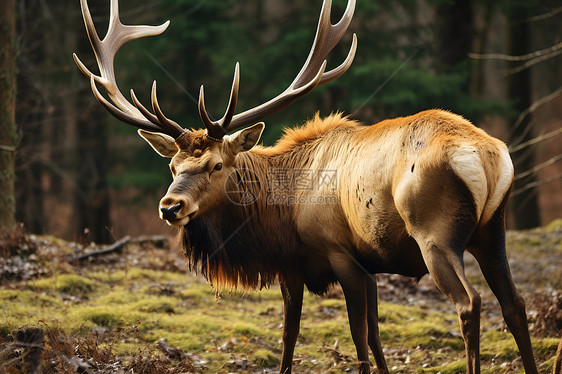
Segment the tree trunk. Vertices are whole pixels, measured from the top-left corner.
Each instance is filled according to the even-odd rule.
[[[436,31],[437,55],[441,70],[447,72],[452,70],[460,63],[467,61],[469,52],[471,51],[473,39],[473,7],[472,0],[459,0],[452,2],[444,2],[437,6],[436,13],[437,33]]]
[[[15,182],[16,208],[16,220],[24,224],[27,232],[39,234],[43,233],[44,216],[43,205],[43,169],[46,162],[44,151],[45,147],[44,134],[44,124],[48,116],[46,100],[54,90],[49,90],[48,77],[42,72],[43,66],[52,62],[44,52],[45,40],[52,39],[52,35],[46,35],[44,27],[30,27],[22,26],[18,31],[18,38],[22,46],[18,60],[19,69],[17,82],[18,90],[17,97],[18,109],[16,113],[16,120],[21,136],[16,157],[16,178]],[[28,21],[32,20],[38,25],[43,25],[45,19],[37,5],[28,3],[20,5],[19,12],[20,25],[28,25]]]
[[[16,79],[17,75],[16,58],[16,13],[15,0],[1,0],[0,5],[0,230],[8,230],[13,228],[15,224],[14,170],[15,166],[15,153],[17,142],[17,129],[15,119]]]
[[[73,215],[76,233],[81,240],[93,241],[97,243],[108,243],[112,241],[110,229],[109,193],[107,179],[108,166],[107,157],[107,121],[109,116],[92,96],[89,87],[85,86],[85,90],[80,90],[73,101],[75,105],[76,121],[76,145],[75,152],[76,182],[74,188],[74,198]],[[82,36],[78,44],[78,55],[87,65],[92,67],[96,65],[93,59],[91,47],[87,38]],[[89,7],[93,15],[107,13],[107,4],[100,4],[96,6],[93,4]],[[82,80],[86,79],[77,72],[76,77]]]
[[[476,23],[474,27],[474,37],[472,45],[472,52],[478,54],[482,54],[486,53],[489,40],[489,34],[493,13],[496,8],[496,4],[493,2],[487,2],[482,5],[482,14],[476,17],[475,18]],[[485,83],[485,74],[486,60],[482,59],[475,59],[471,62],[470,93],[472,97],[481,97],[484,91]]]
[[[78,235],[84,235],[84,239],[98,243],[108,243],[112,241],[110,233],[109,194],[106,176],[107,172],[107,141],[106,126],[104,122],[99,120],[105,113],[99,116],[93,115],[97,110],[86,110],[85,113],[79,114],[78,124],[78,144],[76,156],[77,168],[74,202],[74,214]]]
[[[507,54],[517,56],[531,52],[531,33],[528,21],[530,10],[526,4],[519,5],[511,5],[507,14],[508,19],[507,32]],[[513,195],[511,199],[511,209],[514,219],[515,229],[526,229],[540,226],[540,218],[536,188],[530,188],[522,192]],[[509,124],[514,124],[519,113],[525,111],[531,104],[531,73],[528,68],[517,73],[509,75],[507,81],[507,98],[513,102],[517,115],[509,119]],[[535,164],[535,149],[531,147],[511,154],[515,168],[515,173],[531,169]],[[532,115],[528,114],[520,125],[511,130],[510,144],[524,142],[534,137],[533,131],[527,131],[532,124]],[[536,182],[536,176],[532,174],[525,178],[515,181],[513,190],[517,191],[529,184]],[[510,69],[519,66],[517,62],[509,64]]]

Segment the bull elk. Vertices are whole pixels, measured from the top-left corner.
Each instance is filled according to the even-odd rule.
[[[154,82],[151,97],[152,111],[143,106],[131,90],[131,104],[117,88],[113,64],[114,55],[123,44],[134,39],[161,34],[167,28],[169,21],[160,26],[128,26],[120,23],[117,0],[111,0],[109,31],[102,41],[97,34],[86,1],[80,1],[88,35],[97,59],[100,75],[92,74],[74,54],[78,67],[89,79],[94,96],[114,117],[139,128],[139,134],[162,156],[169,158],[173,181],[159,204],[160,218],[179,229],[185,253],[191,269],[200,272],[217,288],[240,286],[253,289],[269,286],[278,279],[284,302],[283,349],[280,373],[289,373],[299,329],[304,284],[314,294],[324,294],[332,284],[339,283],[344,291],[352,337],[355,344],[361,373],[370,373],[369,347],[373,353],[379,373],[388,373],[379,338],[375,273],[394,273],[418,278],[429,272],[439,288],[455,306],[466,348],[468,373],[480,372],[479,348],[480,296],[468,281],[463,268],[463,253],[468,250],[477,260],[488,283],[500,303],[504,318],[518,345],[526,372],[537,373],[528,330],[524,302],[513,284],[505,251],[505,205],[513,182],[513,168],[506,145],[459,116],[442,110],[429,110],[407,117],[386,120],[371,126],[364,126],[339,114],[322,119],[317,116],[301,127],[287,131],[274,147],[257,146],[264,126],[263,122],[245,127],[286,107],[313,89],[342,75],[352,63],[358,42],[354,34],[348,57],[335,69],[326,72],[326,57],[340,41],[352,19],[356,1],[350,0],[340,21],[334,25],[330,22],[331,0],[324,1],[314,42],[305,64],[290,86],[276,98],[242,113],[235,114],[239,85],[239,67],[237,63],[226,114],[219,120],[210,119],[205,108],[204,89],[200,89],[199,114],[207,130],[186,130],[163,114],[158,102]],[[317,171],[334,171],[332,183],[316,183],[313,189],[290,188],[285,190],[292,203],[270,199],[278,190],[272,188],[271,176],[277,171],[291,172],[310,171],[313,183]],[[253,198],[240,203],[226,193],[233,190],[248,193]],[[324,197],[324,203],[308,203],[318,196]],[[105,90],[110,100],[100,93],[98,86]]]

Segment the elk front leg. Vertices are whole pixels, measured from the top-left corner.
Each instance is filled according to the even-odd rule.
[[[368,329],[367,318],[367,292],[365,280],[366,273],[360,268],[350,253],[338,251],[339,252],[331,254],[329,258],[332,269],[344,292],[352,338],[356,347],[359,365],[359,374],[370,374],[370,365],[369,361],[367,333]]]
[[[378,374],[388,374],[389,372],[384,356],[380,339],[378,320],[378,305],[377,284],[375,275],[365,274],[365,279],[367,299],[367,311],[368,333],[368,343],[374,356]]]
[[[289,280],[285,279],[281,281],[281,290],[284,302],[284,319],[282,339],[283,343],[283,347],[282,360],[280,368],[280,374],[291,374],[292,362],[294,350],[299,331],[302,306],[303,292],[303,282],[301,279],[295,280],[293,279]]]

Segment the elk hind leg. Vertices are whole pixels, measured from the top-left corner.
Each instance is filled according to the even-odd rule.
[[[485,226],[478,229],[473,240],[474,244],[471,243],[469,250],[475,257],[489,286],[496,297],[501,307],[504,319],[518,346],[526,373],[537,373],[528,327],[525,309],[525,302],[518,292],[513,282],[506,254],[505,241],[505,232],[502,213],[500,210]]]
[[[448,245],[444,244],[439,244],[433,241],[425,241],[420,244],[421,251],[428,270],[439,289],[446,295],[456,308],[458,314],[461,331],[465,343],[467,360],[467,373],[473,374],[480,372],[479,342],[480,316],[481,298],[477,292],[470,284],[465,275],[462,257],[463,250],[455,249]]]

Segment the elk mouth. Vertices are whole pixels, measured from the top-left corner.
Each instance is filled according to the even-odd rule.
[[[187,225],[196,215],[198,211],[199,210],[196,210],[183,217],[174,219],[166,219],[166,223],[171,226],[178,226],[178,227]]]

